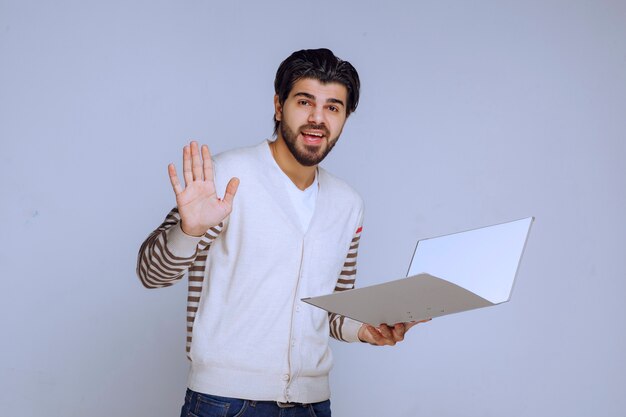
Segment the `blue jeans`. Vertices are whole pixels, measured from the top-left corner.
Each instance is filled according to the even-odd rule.
[[[296,405],[287,408],[283,408],[273,401],[256,401],[231,398],[217,396],[200,393],[187,389],[184,404],[181,411],[181,417],[331,417],[330,400],[312,404]]]

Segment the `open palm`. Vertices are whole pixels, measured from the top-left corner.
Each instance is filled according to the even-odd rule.
[[[231,213],[233,200],[239,184],[239,179],[233,178],[228,182],[223,200],[216,195],[212,161],[208,147],[203,144],[200,153],[197,142],[193,141],[190,145],[183,147],[183,174],[185,185],[184,189],[180,184],[174,164],[169,164],[168,172],[172,186],[176,195],[176,201],[181,220],[182,230],[187,234],[194,236],[201,236],[209,229],[219,224]]]

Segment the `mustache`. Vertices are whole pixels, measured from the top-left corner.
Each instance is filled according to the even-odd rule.
[[[304,125],[300,127],[299,132],[302,133],[302,131],[307,130],[319,130],[324,132],[324,135],[328,137],[330,133],[327,127],[323,124],[318,125],[314,124],[307,124],[309,125]]]

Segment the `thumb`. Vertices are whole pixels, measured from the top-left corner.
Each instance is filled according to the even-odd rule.
[[[230,205],[232,205],[233,201],[239,185],[239,179],[235,177],[231,178],[227,185],[225,193],[223,200],[224,201]]]

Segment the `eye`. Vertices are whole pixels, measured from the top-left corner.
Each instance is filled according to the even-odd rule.
[[[308,106],[311,104],[306,100],[303,99],[298,101],[298,104],[304,106]]]
[[[328,109],[333,112],[338,112],[339,110],[340,109],[336,106],[330,105],[332,106],[328,106]]]

